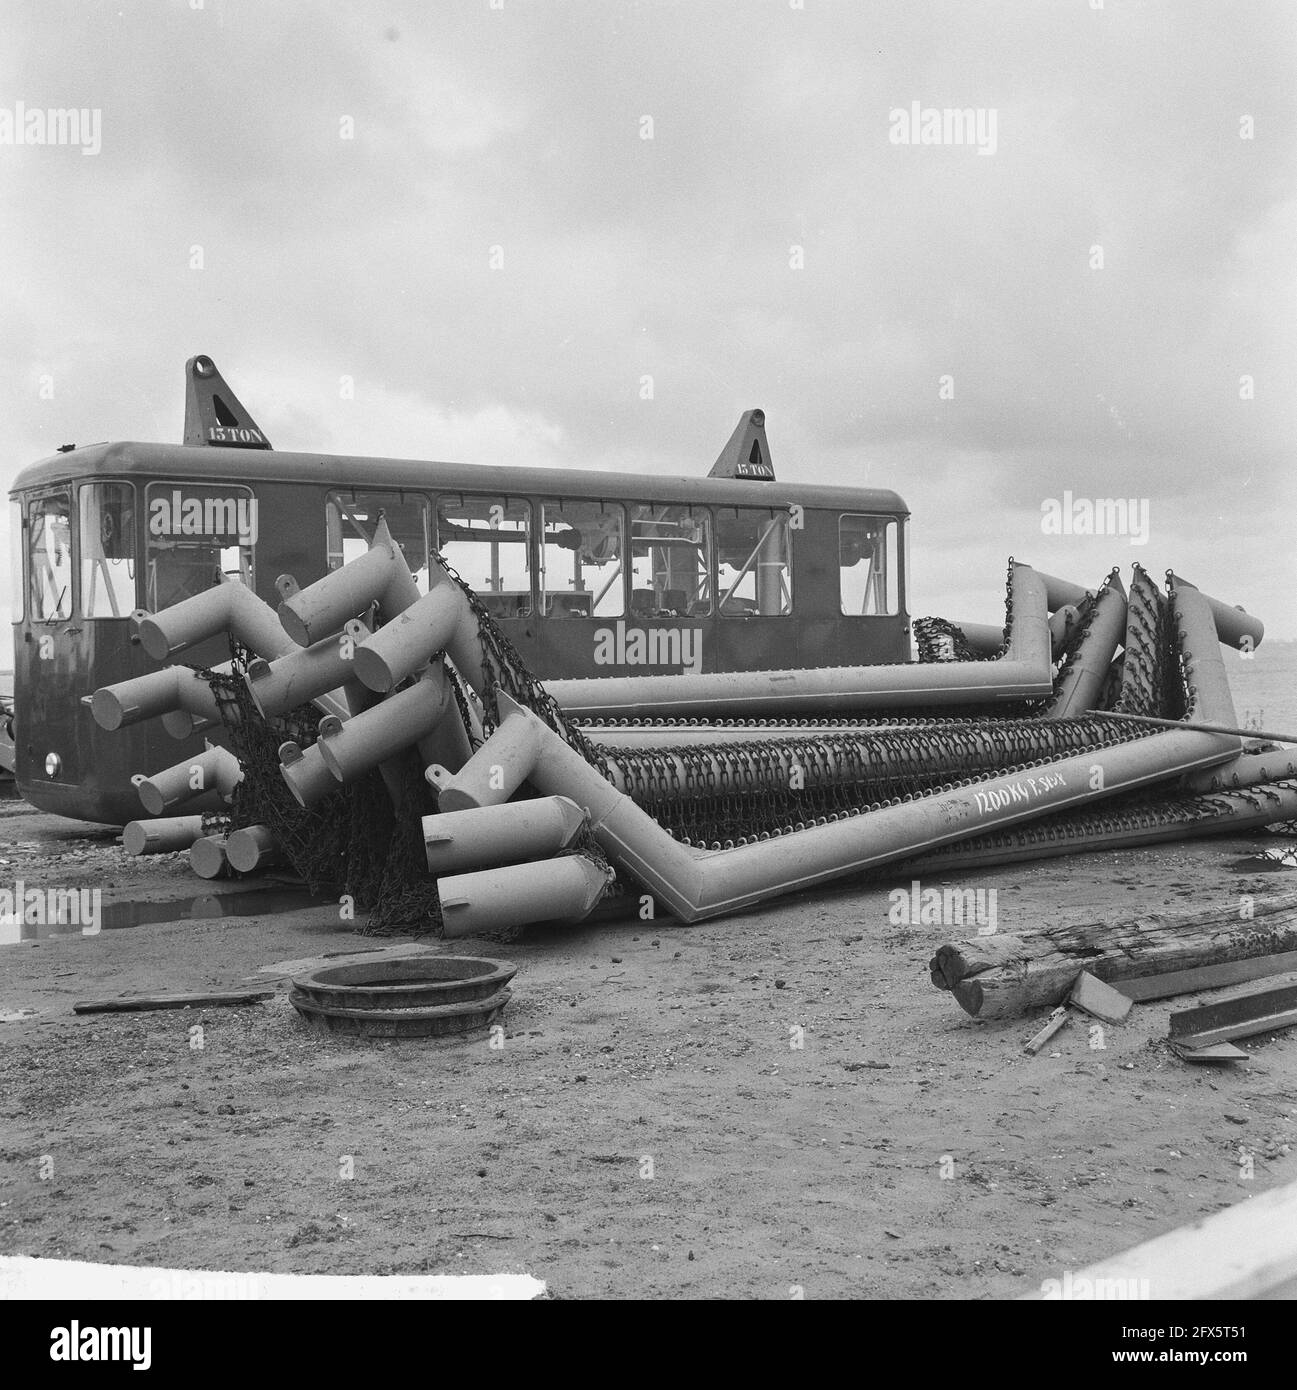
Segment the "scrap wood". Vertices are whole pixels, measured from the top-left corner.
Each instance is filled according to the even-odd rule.
[[[1036,1055],[1046,1043],[1058,1032],[1069,1023],[1070,1017],[1065,1006],[1060,1006],[1054,1009],[1047,1024],[1024,1045],[1024,1050],[1031,1055]]]
[[[1207,965],[1190,970],[1175,971],[1157,975],[1122,979],[1116,987],[1120,993],[1138,1003],[1219,988],[1297,970],[1297,950]]]
[[[1133,1006],[1133,1002],[1125,995],[1085,971],[1081,971],[1069,996],[1069,1002],[1091,1016],[1103,1022],[1118,1024],[1124,1021]]]
[[[1049,926],[1036,931],[980,937],[941,945],[928,966],[934,985],[951,992],[969,1015],[984,1018],[1014,1017],[1065,1000],[1083,969],[1104,983],[1279,953],[1297,952],[1297,893],[1257,901],[1252,917],[1240,919],[1235,898],[1217,908],[1188,914],[1152,915],[1119,921]]]
[[[1202,1047],[1191,1047],[1172,1041],[1172,1050],[1185,1062],[1204,1063],[1229,1062],[1239,1060],[1249,1060],[1250,1054],[1228,1042]]]
[[[73,1004],[73,1012],[79,1014],[162,1010],[193,1007],[242,1006],[260,1003],[275,996],[274,989],[262,989],[211,993],[183,993],[160,995],[121,996],[113,999],[83,1001]]]
[[[1172,1013],[1169,1019],[1170,1040],[1192,1050],[1265,1032],[1282,1030],[1297,1025],[1297,984],[1255,991],[1205,1005]]]

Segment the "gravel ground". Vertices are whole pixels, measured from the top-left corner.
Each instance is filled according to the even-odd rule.
[[[844,886],[695,927],[640,920],[455,944],[455,951],[508,958],[519,964],[503,1045],[361,1040],[314,1033],[288,1004],[284,962],[374,947],[331,909],[185,919],[188,902],[214,888],[192,877],[184,855],[130,860],[108,830],[55,819],[13,800],[0,803],[0,887],[15,881],[103,889],[104,902],[175,903],[180,919],[88,935],[47,936],[0,950],[0,1253],[217,1270],[340,1273],[529,1271],[557,1297],[1015,1297],[1052,1278],[1297,1176],[1297,1031],[1245,1042],[1252,1060],[1229,1068],[1190,1068],[1165,1046],[1167,1014],[1193,997],[1142,1005],[1096,1049],[1076,1022],[1034,1059],[1020,1049],[1040,1021],[977,1024],[928,981],[927,959],[957,928],[890,926],[886,883]],[[961,886],[996,888],[1001,932],[1036,922],[1233,904],[1241,892],[1270,893],[1295,881],[1238,864],[1265,841],[1251,838],[1088,855],[961,876]],[[275,999],[250,1008],[75,1016],[73,1001],[121,994],[238,988],[271,981]]]

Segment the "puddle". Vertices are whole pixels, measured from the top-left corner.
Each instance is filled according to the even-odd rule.
[[[96,911],[88,893],[68,894],[56,904],[43,900],[26,904],[24,916],[39,920],[21,920],[16,910],[8,915],[0,914],[0,946],[55,937],[96,935],[100,932],[132,928],[143,924],[248,916],[318,907],[338,907],[335,899],[315,896],[305,887],[291,886],[223,892],[210,892],[191,898],[148,902],[136,901],[101,902]]]

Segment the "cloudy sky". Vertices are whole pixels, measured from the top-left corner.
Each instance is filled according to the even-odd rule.
[[[1265,618],[1271,635],[1297,638],[1297,345],[1297,5],[1246,0],[691,0],[442,0],[338,6],[245,0],[0,0],[0,400],[2,481],[66,441],[181,439],[184,359],[207,351],[279,448],[703,475],[745,407],[763,406],[780,477],[895,487],[913,510],[912,612],[998,621],[1008,554],[1087,584],[1136,560],[1158,576],[1168,567]],[[1042,503],[1129,497],[1147,505],[1148,539],[1043,535]],[[2,143],[18,105],[100,111],[100,149]],[[897,143],[915,106],[980,112],[982,143]]]

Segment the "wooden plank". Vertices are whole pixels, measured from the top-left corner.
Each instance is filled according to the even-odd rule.
[[[1065,1006],[1060,1006],[1054,1010],[1045,1026],[1024,1045],[1024,1050],[1030,1055],[1036,1055],[1047,1042],[1070,1021]]]
[[[272,989],[227,992],[124,996],[112,999],[84,1001],[73,1004],[75,1014],[147,1011],[195,1007],[242,1006],[259,1003],[274,997],[276,991]]]
[[[1122,979],[1115,988],[1120,992],[1137,1003],[1222,987],[1297,970],[1297,950],[1247,959],[1229,961],[1158,975]]]
[[[1078,977],[1069,997],[1069,1002],[1091,1016],[1104,1022],[1119,1024],[1125,1020],[1133,1006],[1132,1001],[1126,996],[1083,970]]]
[[[1282,988],[1256,991],[1198,1007],[1171,1013],[1169,1020],[1169,1032],[1172,1040],[1190,1048],[1199,1048],[1234,1039],[1297,1026],[1297,985],[1289,985]]]
[[[1174,1041],[1196,1050],[1234,1039],[1254,1036],[1261,1033],[1285,1030],[1297,1026],[1297,1007],[1286,1011],[1264,1015],[1260,1017],[1191,1034],[1179,1035]]]
[[[1014,1017],[1064,1002],[1082,969],[1109,985],[1128,978],[1187,971],[1239,960],[1297,952],[1297,899],[1288,896],[1256,902],[1253,916],[1240,920],[1236,898],[1205,912],[1080,924],[1058,924],[1033,933],[1023,932],[988,950],[992,938],[944,944],[929,964],[933,982],[948,989],[966,1013],[985,1019]]]
[[[1124,1289],[1129,1297],[1156,1300],[1231,1300],[1273,1297],[1297,1281],[1297,1182],[1246,1199],[1231,1207],[1132,1248],[1122,1254],[1052,1280],[1025,1297],[1032,1299],[1114,1298]]]
[[[1249,1059],[1250,1054],[1228,1042],[1197,1048],[1189,1047],[1174,1041],[1171,1048],[1183,1061],[1197,1063],[1218,1063]]]

